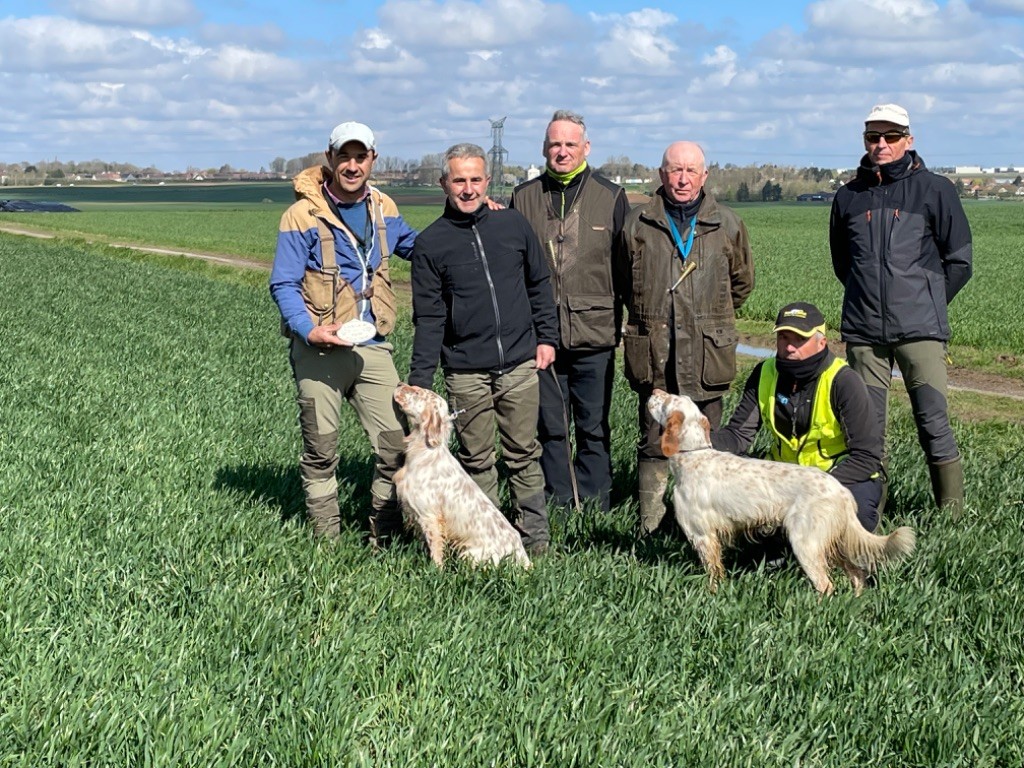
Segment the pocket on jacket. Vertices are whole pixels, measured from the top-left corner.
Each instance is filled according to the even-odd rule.
[[[356,299],[354,292],[346,281],[341,276],[333,276],[307,269],[302,285],[302,295],[306,306],[316,324],[321,325],[343,320],[354,314]]]
[[[650,385],[653,381],[651,362],[651,345],[649,336],[624,335],[623,339],[624,351],[624,375],[633,389],[640,385]]]
[[[303,298],[308,308],[314,313],[320,315],[328,311],[334,306],[336,285],[342,279],[334,274],[334,276],[311,270],[307,270],[302,285]]]
[[[704,358],[701,377],[703,386],[714,388],[728,386],[736,375],[736,349],[738,342],[738,333],[732,323],[721,323],[702,327]]]
[[[571,348],[611,346],[615,343],[615,310],[613,298],[607,295],[582,294],[567,296],[568,314],[568,324],[567,345]]]
[[[387,335],[393,330],[397,313],[397,300],[392,286],[378,275],[373,282],[373,294],[371,300],[371,306],[376,322],[377,329],[380,334]]]

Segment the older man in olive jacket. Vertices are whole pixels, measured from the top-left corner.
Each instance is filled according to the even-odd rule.
[[[722,419],[722,400],[736,373],[736,344],[735,314],[754,287],[754,270],[747,232],[741,219],[703,190],[708,174],[702,149],[693,142],[676,142],[666,149],[659,172],[661,185],[649,203],[632,210],[624,225],[618,274],[628,318],[624,333],[625,375],[639,398],[638,474],[641,536],[655,532],[665,516],[664,494],[668,475],[667,461],[660,449],[660,427],[647,412],[646,403],[654,387],[691,397],[716,428]]]

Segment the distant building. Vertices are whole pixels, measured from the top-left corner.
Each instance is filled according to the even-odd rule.
[[[958,175],[979,174],[983,172],[980,166],[955,166],[955,173]]]
[[[820,192],[808,193],[804,193],[797,196],[796,200],[799,202],[832,202],[835,196],[835,193],[831,191],[818,191]]]
[[[538,177],[542,171],[536,166],[531,164],[526,173],[526,179],[531,180]]]

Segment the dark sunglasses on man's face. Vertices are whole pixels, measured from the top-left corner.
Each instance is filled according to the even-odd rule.
[[[878,144],[880,140],[883,136],[887,144],[895,144],[910,135],[907,132],[895,131],[880,132],[876,131],[865,131],[863,134],[864,139],[870,144]]]

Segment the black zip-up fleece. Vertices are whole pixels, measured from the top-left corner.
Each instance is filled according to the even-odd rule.
[[[524,217],[514,210],[491,211],[484,205],[472,214],[463,214],[447,202],[443,215],[417,236],[412,262],[413,321],[415,330],[408,383],[430,389],[439,359],[444,369],[457,371],[480,370],[503,373],[535,357],[538,342],[558,347],[558,328],[549,272],[539,241]]]
[[[830,245],[834,272],[845,288],[840,331],[844,342],[886,344],[928,339],[948,341],[950,334],[947,305],[969,280],[972,273],[972,245],[970,227],[953,183],[927,170],[922,159],[911,149],[901,160],[882,166],[872,166],[866,154],[853,180],[838,190],[833,202],[830,223]]]

